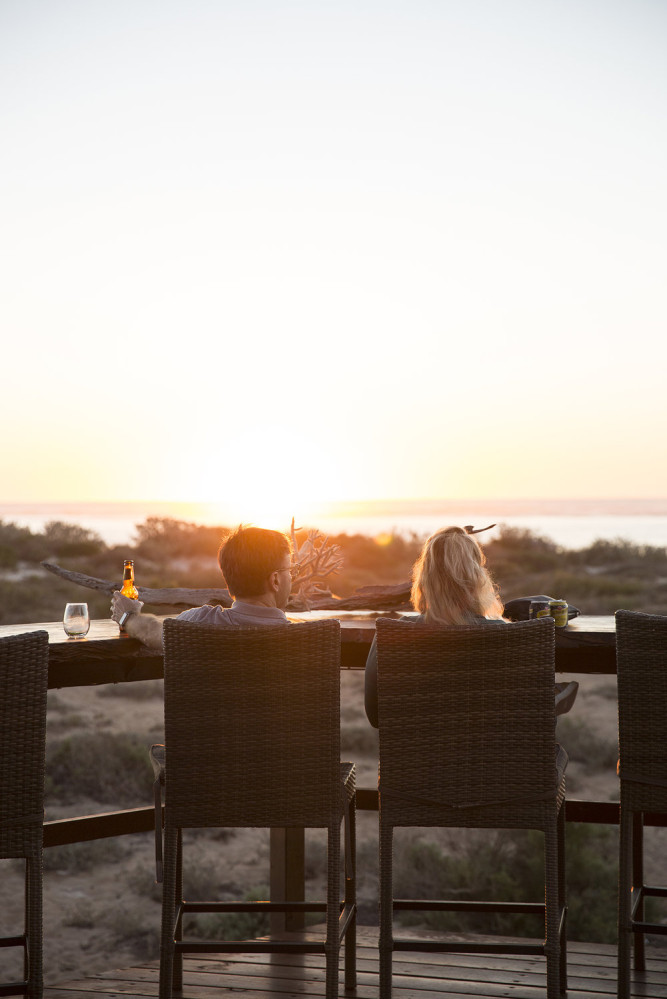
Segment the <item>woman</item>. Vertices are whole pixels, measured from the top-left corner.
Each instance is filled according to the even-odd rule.
[[[419,615],[411,620],[441,627],[468,625],[505,625],[509,623],[503,617],[503,605],[496,586],[486,566],[486,557],[473,535],[480,532],[471,528],[447,527],[436,532],[426,541],[413,569],[412,602]],[[374,638],[367,660],[365,672],[365,710],[371,725],[378,728],[377,687],[377,646]],[[556,685],[556,714],[563,713],[571,708],[579,685],[573,683]]]

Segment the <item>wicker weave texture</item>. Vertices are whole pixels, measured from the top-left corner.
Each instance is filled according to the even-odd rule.
[[[643,836],[642,811],[667,812],[667,617],[620,610],[616,614],[616,645],[618,690],[620,801],[618,938],[618,999],[629,999],[631,992],[631,949],[634,936],[635,967],[640,973],[646,968],[643,932],[650,932],[650,922],[645,922],[645,906],[642,891],[645,881],[643,869]],[[638,904],[633,923],[632,910],[636,900]]]
[[[23,983],[13,983],[13,991],[5,994],[23,993],[31,999],[41,999],[43,988],[42,954],[43,946],[42,871],[43,814],[48,663],[48,634],[43,631],[0,639],[0,858],[26,858],[25,881],[24,960],[25,978]]]
[[[547,960],[547,997],[557,999],[566,989],[564,845],[564,772],[568,756],[554,741],[554,623],[551,618],[501,627],[434,629],[402,621],[378,620],[378,701],[380,764],[380,999],[390,999],[392,992],[392,951],[409,948],[393,937],[393,828],[399,826],[540,828],[545,834],[545,938],[542,950]],[[455,950],[457,945],[431,942],[429,946]],[[437,904],[445,911],[452,901],[439,900]]]
[[[329,619],[281,628],[243,629],[208,628],[187,622],[167,621],[164,628],[165,677],[166,810],[168,822],[182,826],[325,826],[340,819],[340,625]]]
[[[554,627],[551,618],[501,627],[434,629],[394,620],[378,620],[378,692],[381,774],[380,791],[394,824],[476,825],[488,805],[496,806],[498,823],[503,825],[502,806],[518,801],[522,807],[520,817],[514,807],[508,808],[507,821],[543,827],[541,800],[552,800],[563,773],[556,774],[553,691],[554,679]],[[443,806],[451,813],[443,824]],[[535,809],[523,808],[534,801]]]
[[[175,946],[176,908],[182,901],[181,828],[206,826],[327,827],[326,937],[318,946],[326,953],[326,996],[333,999],[338,995],[338,969],[341,934],[345,937],[345,988],[354,989],[356,979],[355,767],[340,763],[340,625],[332,619],[283,628],[229,630],[176,621],[165,621],[165,851],[161,940],[160,997],[166,999],[183,986],[183,951]],[[341,910],[340,825],[345,816],[345,899]],[[259,946],[269,951],[288,944],[265,939]],[[241,942],[214,945],[234,950],[243,949]]]
[[[667,667],[667,617],[621,610],[616,613],[618,704],[620,771],[627,805],[635,810],[650,811],[667,811]]]
[[[48,671],[48,634],[44,631],[0,639],[0,854],[3,858],[39,856],[42,844],[46,717]]]

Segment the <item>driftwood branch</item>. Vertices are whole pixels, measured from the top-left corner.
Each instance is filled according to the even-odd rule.
[[[205,589],[185,588],[154,588],[138,586],[139,600],[152,605],[182,606],[187,608],[198,606],[206,603],[217,604],[227,607],[231,606],[232,600],[227,588],[209,588]],[[114,591],[122,589],[122,582],[106,580],[62,568],[56,564],[43,561],[42,566],[47,570],[77,585],[105,593],[110,597]]]
[[[402,584],[390,585],[385,586],[377,585],[361,587],[348,597],[344,598],[339,598],[331,596],[311,599],[310,604],[313,610],[391,610],[412,610],[410,599],[411,585],[409,581]]]
[[[340,598],[327,594],[311,596],[308,600],[308,610],[410,610],[410,582],[403,584],[384,586],[368,586],[360,588],[349,597]],[[227,588],[152,588],[138,586],[139,599],[148,604],[189,608],[209,604],[218,604],[228,608],[233,603]],[[111,595],[122,587],[122,582],[106,580],[62,568],[54,563],[43,561],[42,566],[48,571],[77,585]],[[296,611],[306,609],[296,593],[286,609]]]

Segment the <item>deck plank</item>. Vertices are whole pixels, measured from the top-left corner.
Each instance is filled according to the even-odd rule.
[[[419,974],[415,972],[418,965],[394,961],[394,977],[398,988],[404,982],[421,991],[439,991],[455,989],[466,994],[479,994],[479,987],[495,991],[499,988],[515,990],[518,986],[532,990],[544,988],[545,975],[543,964],[535,964],[529,969],[513,966],[488,968],[480,975],[480,966],[468,967],[458,964],[419,964]],[[269,976],[277,988],[290,988],[296,991],[300,984],[324,983],[325,979],[324,965],[314,966],[310,963],[287,965],[237,961],[224,967],[215,962],[188,962],[185,975],[186,983],[195,986],[211,984],[210,978],[228,974],[235,979],[245,978],[251,981]],[[583,992],[602,989],[612,992],[616,989],[616,968],[602,968],[596,974],[580,975],[578,969],[568,969],[568,992]],[[157,968],[143,967],[109,973],[100,977],[118,981],[151,982],[157,980]],[[377,981],[377,962],[357,963],[357,978],[360,986],[374,986]],[[650,984],[642,995],[664,997],[667,993],[667,975],[653,972]],[[262,989],[270,991],[263,980]]]
[[[401,951],[394,958],[394,999],[545,999],[545,962],[543,958],[522,955],[444,954]],[[325,987],[324,956],[319,954],[298,955],[282,954],[197,955],[184,961],[184,999],[231,999],[232,995],[248,999],[323,999]],[[152,999],[158,994],[159,967],[157,960],[147,963],[45,988],[45,999]],[[614,999],[616,992],[616,949],[610,944],[568,943],[568,999]],[[340,999],[378,999],[377,927],[359,927],[357,953],[358,985],[355,993],[345,993],[341,977]],[[652,947],[648,956],[649,971],[643,976],[633,976],[632,995],[638,999],[663,999],[667,994],[667,951]],[[317,931],[303,934],[306,939],[318,938]]]

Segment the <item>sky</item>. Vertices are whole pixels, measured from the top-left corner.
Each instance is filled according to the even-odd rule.
[[[226,502],[254,521],[324,501],[444,497],[666,497],[667,479],[665,234],[667,225],[667,6],[662,0],[242,0],[0,0],[0,419],[0,502],[141,500]]]

